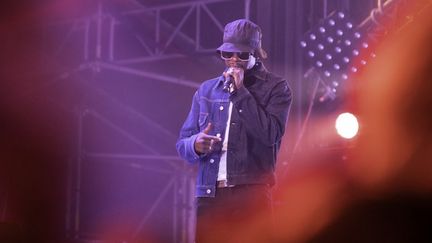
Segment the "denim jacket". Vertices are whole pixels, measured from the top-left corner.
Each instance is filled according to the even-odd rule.
[[[198,155],[194,149],[194,143],[198,133],[204,129],[210,121],[213,125],[210,135],[220,136],[223,142],[228,118],[229,102],[233,103],[228,141],[227,160],[227,181],[229,185],[256,184],[264,184],[273,185],[275,181],[274,173],[277,154],[283,136],[292,98],[291,91],[287,82],[283,79],[274,75],[266,70],[262,63],[258,62],[252,69],[245,72],[243,86],[231,94],[223,90],[223,76],[208,80],[202,83],[194,95],[190,112],[181,129],[179,138],[176,145],[177,151],[182,158],[193,164],[198,164],[198,171],[196,185],[196,197],[214,197],[221,153],[221,148],[213,149],[210,154]]]

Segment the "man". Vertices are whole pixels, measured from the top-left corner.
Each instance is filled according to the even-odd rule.
[[[224,31],[223,43],[217,50],[227,67],[221,76],[204,82],[194,95],[191,110],[182,128],[176,145],[179,156],[193,164],[198,164],[198,172],[196,184],[197,208],[197,242],[229,242],[234,240],[235,229],[253,216],[259,213],[271,214],[271,203],[270,188],[275,182],[274,172],[277,153],[283,136],[291,102],[291,91],[286,81],[268,72],[261,61],[267,56],[261,45],[261,28],[249,20],[240,19],[227,24]]]

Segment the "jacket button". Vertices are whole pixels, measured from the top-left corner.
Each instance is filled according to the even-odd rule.
[[[211,193],[211,190],[209,189],[207,189],[206,193],[209,194]]]
[[[210,163],[214,163],[214,159],[210,159],[209,163],[210,161]]]
[[[224,108],[225,107],[221,106],[220,105],[219,110],[223,111],[221,110],[224,110]]]

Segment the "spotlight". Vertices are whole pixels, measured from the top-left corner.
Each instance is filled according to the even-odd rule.
[[[314,57],[315,55],[316,54],[312,51],[309,51],[308,53],[310,57]]]
[[[358,132],[359,128],[359,124],[357,119],[353,114],[349,113],[341,113],[337,118],[335,123],[335,127],[338,134],[342,137],[346,139],[350,139],[356,136]]]
[[[305,41],[301,41],[300,43],[301,47],[305,48],[306,46],[307,48],[307,43]]]
[[[305,49],[306,58],[311,61],[312,71],[316,73],[316,77],[321,79],[321,84],[331,88],[325,89],[325,93],[319,100],[334,99],[336,95],[334,88],[342,86],[341,82],[348,79],[348,73],[357,72],[363,65],[359,63],[356,67],[352,67],[351,63],[355,60],[356,56],[360,56],[367,46],[367,42],[363,40],[360,29],[355,26],[349,16],[341,12],[335,11],[327,16],[325,19],[321,20],[319,24],[312,29],[305,33],[303,38],[300,42],[301,47]]]

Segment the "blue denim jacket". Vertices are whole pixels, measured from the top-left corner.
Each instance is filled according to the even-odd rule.
[[[201,85],[194,95],[190,112],[181,130],[176,146],[178,152],[181,157],[192,164],[198,164],[198,171],[196,185],[196,197],[214,197],[221,153],[221,148],[215,148],[210,154],[198,155],[194,149],[194,143],[198,133],[204,129],[210,121],[214,128],[210,131],[210,135],[220,135],[223,142],[228,116],[229,101],[233,104],[228,141],[227,162],[227,180],[229,185],[254,184],[264,184],[273,185],[275,181],[274,172],[277,154],[283,136],[292,98],[291,91],[286,81],[268,72],[262,64],[258,62],[255,67],[245,73],[244,86],[231,94],[223,90],[223,76],[206,81]]]

